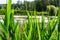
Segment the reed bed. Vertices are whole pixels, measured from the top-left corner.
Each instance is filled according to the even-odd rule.
[[[28,21],[25,23],[23,28],[24,29],[23,32],[21,31],[20,27],[18,26],[18,22],[17,22],[16,23],[14,22],[14,10],[13,9],[11,9],[11,0],[8,0],[8,4],[7,4],[7,10],[6,10],[7,12],[5,13],[4,24],[0,22],[0,26],[2,29],[0,33],[0,40],[58,40],[58,30],[56,30],[56,24],[59,23],[58,28],[60,24],[60,16],[58,15],[58,19],[56,19],[56,14],[53,19],[50,20],[49,15],[47,16],[48,17],[48,25],[47,26],[45,26],[45,20],[44,20],[44,12],[42,12],[42,22],[40,23],[40,18],[36,18],[37,15],[36,15],[36,11],[34,11],[34,19],[32,18],[32,15],[30,15],[28,11],[26,11],[27,12],[27,16],[28,16]],[[57,13],[60,14],[60,12]],[[58,19],[59,19],[59,20]],[[60,32],[60,31],[59,32]]]

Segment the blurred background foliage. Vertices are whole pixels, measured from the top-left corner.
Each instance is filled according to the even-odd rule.
[[[31,2],[27,1],[23,1],[25,2],[23,4],[22,2],[18,0],[16,4],[13,3],[12,5],[12,9],[19,10],[25,10],[27,5],[27,10],[32,10],[33,11],[35,7],[37,11],[42,11],[42,10],[46,11],[46,6],[49,5],[53,5],[57,7],[59,6],[59,0],[35,0]],[[0,4],[0,9],[6,9],[6,4]]]

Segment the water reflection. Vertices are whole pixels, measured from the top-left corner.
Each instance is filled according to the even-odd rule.
[[[20,25],[24,25],[25,22],[27,22],[27,19],[21,19],[17,20],[19,19],[14,19],[15,24],[17,21]],[[48,26],[48,18],[46,17],[44,18],[45,26]],[[41,25],[42,21],[42,17],[40,16],[41,17],[37,17],[41,20],[39,21]],[[4,25],[4,20],[2,19],[0,19],[0,23],[1,21]],[[58,29],[58,23],[56,23],[56,29]],[[53,18],[50,18],[51,21]],[[33,21],[34,21],[34,20],[33,19]]]

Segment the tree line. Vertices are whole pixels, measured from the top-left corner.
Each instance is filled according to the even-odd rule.
[[[34,0],[36,1],[28,2],[29,1],[24,1],[24,3],[20,3],[20,1],[16,1],[18,2],[16,4],[12,4],[12,7],[10,8],[17,10],[27,10],[25,9],[29,10],[34,11],[32,10],[36,9],[36,11],[43,11],[41,10],[46,11],[47,4],[48,5],[53,5],[57,7],[59,6],[59,0]],[[0,5],[0,10],[2,8]],[[6,7],[3,8],[6,9]]]

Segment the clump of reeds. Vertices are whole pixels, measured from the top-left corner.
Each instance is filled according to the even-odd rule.
[[[56,39],[54,39],[55,35],[52,35],[56,33],[56,36],[58,36],[58,33],[55,28],[56,28],[56,25],[58,23],[60,24],[60,22],[57,21],[60,21],[60,18],[59,18],[60,16],[58,16],[58,19],[56,19],[56,14],[52,20],[50,20],[49,16],[47,16],[48,17],[48,26],[45,26],[44,12],[42,12],[42,22],[40,23],[40,18],[38,18],[36,17],[37,15],[36,15],[36,11],[34,11],[34,18],[32,17],[32,15],[29,14],[29,12],[26,10],[27,11],[27,15],[28,15],[28,20],[26,24],[24,24],[24,32],[23,32],[23,37],[22,37],[22,33],[18,25],[18,22],[16,23],[14,22],[14,10],[11,9],[11,0],[8,0],[8,4],[7,4],[7,12],[5,13],[4,24],[3,24],[0,22],[0,26],[2,29],[0,34],[0,40],[58,40],[58,37],[56,37]],[[59,14],[59,13],[58,13]],[[59,19],[59,20],[58,20]],[[59,26],[59,25],[58,25]],[[52,37],[53,37],[53,38]]]

